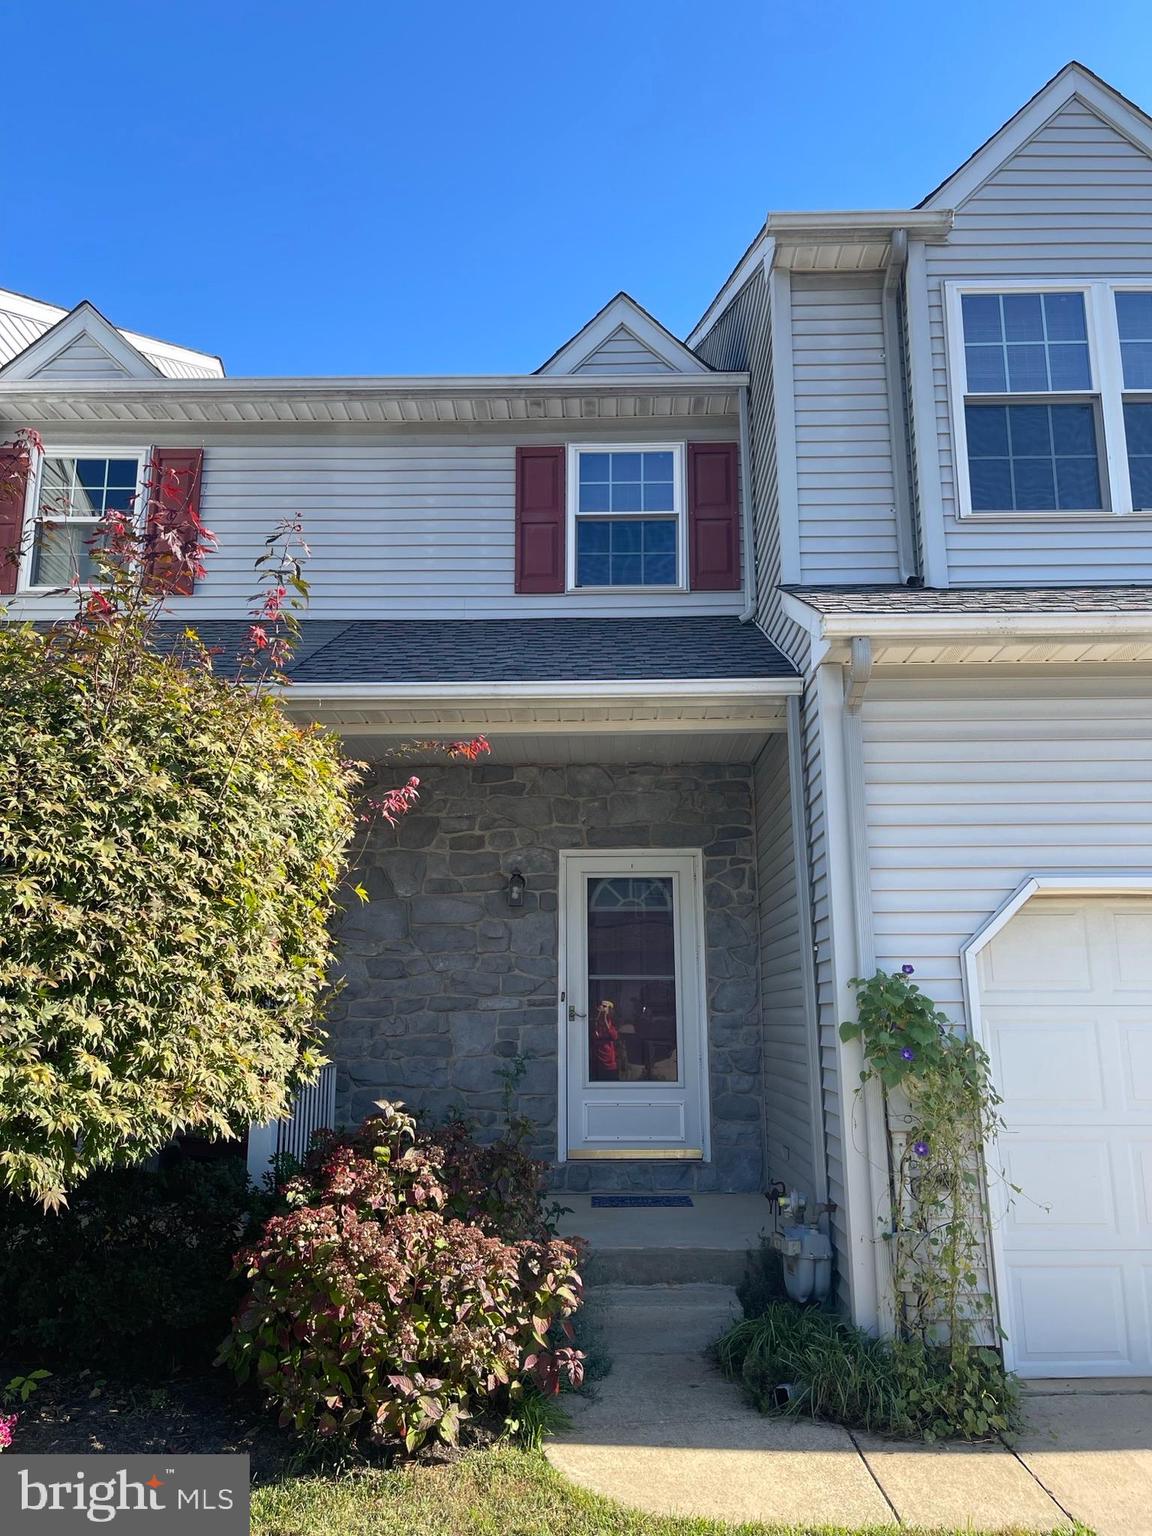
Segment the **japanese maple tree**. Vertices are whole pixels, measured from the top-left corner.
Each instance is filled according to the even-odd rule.
[[[402,816],[419,795],[418,777],[365,801],[359,796],[360,766],[346,760],[333,733],[291,720],[280,699],[307,589],[302,567],[307,551],[297,519],[281,525],[268,539],[246,638],[237,656],[218,656],[191,630],[158,625],[171,592],[190,590],[215,542],[183,502],[178,474],[153,469],[144,486],[144,507],[105,514],[90,545],[96,579],[73,581],[74,617],[46,628],[22,622],[0,625],[0,1103],[0,1186],[56,1204],[88,1171],[149,1157],[181,1132],[226,1136],[284,1112],[292,1093],[322,1065],[323,1015],[332,950],[330,926],[346,884],[356,831]],[[5,461],[17,469],[41,450],[31,433],[22,434]],[[447,752],[472,758],[488,747],[482,740],[448,744]]]

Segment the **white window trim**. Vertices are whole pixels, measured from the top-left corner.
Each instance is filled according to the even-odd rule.
[[[602,443],[568,442],[566,450],[566,517],[565,590],[567,595],[660,594],[688,591],[688,532],[686,462],[687,454],[685,441],[670,442],[657,440],[638,443]],[[675,584],[656,586],[580,586],[576,584],[576,525],[578,516],[579,458],[580,453],[669,452],[673,453],[674,510],[677,527],[676,551],[678,580]],[[643,513],[582,514],[589,517],[641,517]],[[671,514],[650,514],[657,517]]]
[[[59,584],[32,584],[32,572],[35,553],[36,531],[41,498],[44,460],[55,458],[137,458],[138,473],[133,506],[134,518],[139,526],[144,513],[145,487],[152,452],[151,448],[126,445],[60,445],[53,443],[44,445],[43,451],[37,455],[33,469],[28,478],[20,551],[20,561],[17,592],[34,596],[45,596],[59,593],[62,589]],[[92,583],[82,583],[79,590],[89,590]]]
[[[1025,523],[1050,520],[1078,522],[1152,517],[1152,508],[1133,508],[1123,411],[1124,395],[1145,394],[1152,400],[1152,392],[1125,390],[1119,337],[1113,294],[1120,289],[1152,291],[1152,280],[1115,279],[1071,280],[988,280],[944,282],[945,328],[956,490],[956,514],[961,520]],[[962,295],[974,293],[1043,293],[1076,291],[1084,295],[1092,383],[1092,390],[1052,392],[1056,396],[1086,393],[1098,403],[1100,466],[1105,507],[1098,511],[1066,511],[1052,508],[1032,511],[976,511],[972,509],[964,404],[968,393],[961,307]],[[1010,392],[1003,393],[1006,404],[1013,398]]]

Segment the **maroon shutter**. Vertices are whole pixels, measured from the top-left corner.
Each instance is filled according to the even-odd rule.
[[[742,585],[737,444],[689,443],[688,450],[689,549],[690,587],[694,590],[738,590]]]
[[[152,585],[155,589],[174,595],[192,595],[201,546],[201,527],[199,514],[203,449],[161,449],[153,455],[148,512],[148,560]],[[173,536],[178,548],[171,547]]]
[[[31,469],[31,457],[27,446],[18,441],[0,446],[0,596],[12,595],[17,590],[28,480]]]
[[[563,593],[565,585],[565,448],[561,446],[521,446],[516,449],[515,567],[515,589],[519,594]]]

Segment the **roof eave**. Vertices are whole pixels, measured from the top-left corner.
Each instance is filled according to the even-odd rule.
[[[777,239],[818,241],[825,237],[873,239],[889,236],[894,230],[905,229],[910,236],[923,239],[940,239],[948,234],[952,226],[953,214],[951,209],[905,210],[844,210],[771,212],[767,218],[764,232]]]
[[[457,395],[567,393],[577,395],[609,395],[622,392],[720,392],[747,385],[750,376],[745,372],[703,372],[691,374],[620,375],[594,378],[587,375],[562,375],[342,377],[322,378],[242,377],[187,379],[114,380],[64,384],[36,380],[0,381],[0,397],[34,392],[47,398],[95,399],[142,395],[150,397],[167,395],[240,401],[253,398],[330,397],[350,398],[383,395],[416,398]]]
[[[480,698],[545,704],[562,700],[671,700],[762,699],[799,694],[804,686],[799,676],[753,678],[553,680],[521,682],[496,681],[385,683],[327,683],[293,682],[283,690],[287,702],[309,708],[326,703],[345,706],[357,702],[372,704],[426,700],[475,704]]]

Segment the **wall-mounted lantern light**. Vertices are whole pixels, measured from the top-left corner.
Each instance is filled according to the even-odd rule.
[[[526,883],[525,878],[520,870],[517,868],[512,871],[507,884],[507,903],[510,908],[523,908]]]

